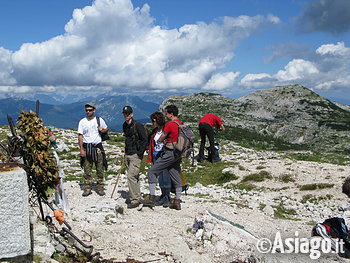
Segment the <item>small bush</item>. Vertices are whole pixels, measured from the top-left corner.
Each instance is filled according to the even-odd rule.
[[[311,194],[307,194],[302,197],[301,203],[305,203],[307,202],[311,203],[318,204],[322,201],[325,200],[329,200],[333,198],[333,196],[329,194],[328,194],[325,196],[316,196]]]
[[[273,177],[266,171],[261,171],[258,173],[256,173],[248,175],[243,178],[241,182],[243,183],[246,182],[250,181],[257,182],[261,182],[265,180],[266,179],[270,179]]]
[[[302,191],[307,191],[316,190],[317,188],[317,184],[305,184],[307,185],[303,185],[298,188]]]
[[[266,206],[266,204],[260,203],[259,205],[259,209],[262,211]]]
[[[241,190],[251,191],[257,188],[256,186],[250,183],[244,182],[243,184],[241,181],[241,183],[233,185],[232,184],[232,188],[236,189]]]
[[[211,196],[208,194],[201,193],[197,193],[192,195],[195,197],[202,198],[207,198]]]
[[[297,215],[296,211],[293,209],[287,209],[281,204],[277,205],[279,206],[273,206],[274,210],[274,215],[276,218],[283,219],[295,220],[295,218],[291,217]]]
[[[233,180],[237,180],[239,178],[235,174],[229,173],[223,173],[222,170],[228,165],[223,162],[219,162],[214,164],[207,162],[202,163],[203,166],[198,166],[197,169],[190,167],[187,169],[183,169],[183,173],[186,179],[187,183],[193,185],[198,182],[205,186],[212,184],[217,184],[221,185],[225,183],[229,182]]]
[[[295,180],[292,175],[285,174],[281,176],[280,175],[279,180],[280,180],[285,183],[294,182],[295,182]]]
[[[332,188],[334,187],[334,184],[324,183],[319,183],[321,184],[317,184],[317,185],[319,189]]]
[[[245,171],[247,169],[241,165],[238,166],[238,167],[240,171]]]
[[[310,191],[318,189],[332,188],[334,185],[335,184],[322,183],[318,184],[314,183],[312,184],[308,184],[299,186],[299,189],[302,191]]]

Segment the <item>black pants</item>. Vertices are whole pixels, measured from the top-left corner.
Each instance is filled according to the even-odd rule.
[[[200,158],[204,158],[204,150],[206,141],[206,137],[207,135],[210,145],[211,154],[215,152],[214,143],[214,131],[212,127],[207,123],[200,123],[199,126],[199,131],[201,139],[201,142],[199,152],[199,156]]]

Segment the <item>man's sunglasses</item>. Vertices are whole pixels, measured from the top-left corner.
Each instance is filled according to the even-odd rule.
[[[94,109],[85,109],[86,112],[90,112],[94,111]]]

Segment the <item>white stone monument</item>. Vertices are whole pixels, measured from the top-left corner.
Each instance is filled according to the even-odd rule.
[[[29,219],[28,194],[27,176],[25,171],[18,167],[11,167],[6,164],[0,164],[0,258],[11,258],[26,255],[31,252],[30,224]]]

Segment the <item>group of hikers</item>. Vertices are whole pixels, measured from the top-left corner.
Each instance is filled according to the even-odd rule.
[[[148,134],[144,125],[134,119],[134,113],[132,107],[128,106],[123,107],[122,112],[125,121],[123,124],[123,133],[125,137],[125,149],[124,149],[127,178],[129,191],[128,208],[136,208],[141,204],[152,207],[156,205],[160,205],[181,211],[181,196],[183,189],[183,185],[180,166],[181,162],[182,154],[176,147],[179,137],[179,132],[180,126],[184,124],[178,117],[179,111],[176,105],[167,105],[164,110],[164,114],[159,111],[155,112],[150,115],[150,119],[154,127],[151,133]],[[80,151],[81,165],[84,171],[84,177],[83,196],[89,196],[92,192],[92,186],[94,182],[92,174],[93,165],[95,164],[97,177],[96,182],[96,193],[101,196],[105,195],[104,186],[104,169],[107,170],[107,164],[106,155],[102,143],[103,137],[109,130],[108,126],[102,118],[95,116],[96,110],[95,104],[88,102],[85,106],[86,117],[80,120],[78,127],[78,139]],[[225,127],[221,118],[213,114],[206,114],[199,120],[198,124],[201,141],[198,155],[193,158],[199,162],[203,162],[205,159],[204,151],[207,137],[209,141],[208,158],[213,164],[221,160],[215,147],[214,132],[214,127],[224,131]],[[140,178],[139,173],[142,160],[146,150],[148,156],[147,161],[152,163],[151,167],[148,171],[147,175],[149,186],[149,195],[142,199],[140,188]],[[156,188],[157,180],[161,189],[161,196],[156,199]],[[173,188],[176,197],[171,200],[170,194]]]
[[[181,196],[183,189],[183,181],[180,167],[182,156],[176,146],[179,142],[180,129],[183,123],[178,117],[179,111],[176,105],[169,105],[164,108],[164,113],[159,111],[152,113],[149,117],[154,128],[149,134],[143,124],[135,120],[132,106],[123,106],[122,113],[125,121],[123,125],[123,133],[125,137],[124,159],[126,166],[127,179],[129,191],[128,208],[137,208],[140,204],[151,207],[159,205],[181,211]],[[101,196],[105,196],[104,185],[104,170],[107,170],[107,159],[102,143],[109,129],[103,118],[95,116],[96,105],[88,102],[85,106],[86,117],[80,120],[78,127],[78,139],[80,151],[80,162],[84,172],[84,183],[82,196],[86,197],[92,194],[92,186],[96,182],[96,193]],[[206,159],[213,163],[221,160],[215,147],[214,127],[220,130],[226,130],[220,117],[214,114],[205,114],[198,122],[198,127],[201,140],[198,155],[191,157],[198,162],[202,162]],[[312,230],[312,236],[320,236],[325,239],[338,238],[344,241],[344,251],[338,255],[350,258],[350,235],[344,219],[339,217],[333,217],[315,225]],[[140,188],[140,167],[145,152],[147,152],[147,159],[152,165],[147,174],[149,189],[149,194],[142,198]],[[342,186],[342,192],[350,198],[350,177],[345,180]],[[56,139],[49,128],[49,140],[56,145]],[[156,185],[158,181],[162,194],[156,199]],[[207,137],[209,141],[208,158],[204,154]],[[92,169],[95,164],[97,179],[93,181]],[[344,207],[342,211],[349,211],[350,207]],[[175,194],[175,198],[170,198],[171,191]]]

